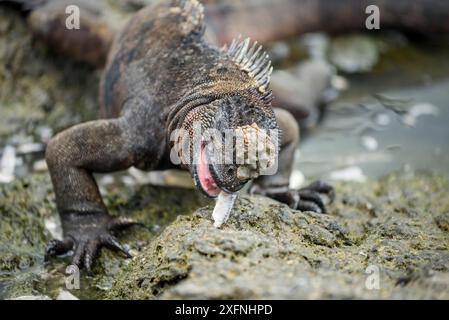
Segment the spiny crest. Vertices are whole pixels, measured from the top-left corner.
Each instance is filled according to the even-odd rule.
[[[258,90],[262,93],[266,93],[268,88],[273,67],[271,65],[271,61],[268,54],[262,50],[262,46],[255,41],[250,48],[250,38],[247,38],[241,42],[240,35],[238,38],[233,40],[227,52],[235,63],[244,71],[248,73],[256,82],[258,86]]]

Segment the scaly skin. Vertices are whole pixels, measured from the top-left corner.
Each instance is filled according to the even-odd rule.
[[[64,233],[63,241],[53,240],[48,247],[48,256],[58,255],[74,249],[73,263],[90,271],[100,248],[104,246],[126,253],[113,234],[115,230],[133,225],[135,221],[111,217],[103,201],[93,176],[95,172],[111,172],[126,169],[132,166],[147,170],[158,170],[174,166],[169,159],[171,133],[176,129],[182,128],[191,133],[193,121],[199,121],[203,127],[222,131],[254,124],[263,129],[281,129],[283,133],[278,158],[280,171],[272,176],[261,176],[254,181],[252,192],[267,195],[286,203],[294,208],[325,212],[325,208],[318,193],[332,194],[332,188],[320,182],[301,190],[289,190],[288,184],[293,162],[293,154],[299,139],[298,125],[289,113],[280,109],[274,112],[271,106],[270,92],[267,87],[269,78],[269,64],[264,60],[264,71],[254,74],[244,71],[229,51],[220,50],[207,44],[203,39],[204,27],[202,7],[196,0],[175,0],[161,2],[143,9],[136,14],[122,32],[117,36],[110,52],[101,84],[100,100],[104,119],[80,124],[60,133],[51,140],[47,147],[46,158],[56,196],[57,208],[60,214]],[[248,181],[237,178],[238,166],[233,164],[221,166],[207,165],[218,188],[232,192],[241,188]],[[190,171],[199,188],[209,196],[213,196],[201,183],[201,172],[196,165],[185,163],[182,167]]]

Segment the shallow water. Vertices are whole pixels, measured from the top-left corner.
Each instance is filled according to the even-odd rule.
[[[449,47],[446,38],[434,38],[415,43],[395,33],[367,38],[380,45],[378,60],[373,66],[371,71],[348,74],[338,72],[348,81],[348,89],[342,92],[341,96],[328,107],[321,123],[314,129],[303,137],[301,147],[297,155],[296,167],[306,178],[333,177],[339,180],[360,180],[379,177],[399,169],[431,171],[448,175],[449,164]],[[348,38],[358,41],[359,37],[352,35],[344,35],[339,38]],[[335,39],[331,39],[331,47]],[[377,93],[382,96],[376,98]]]
[[[375,178],[405,167],[410,169],[435,171],[444,174],[448,174],[449,162],[449,80],[442,80],[427,86],[415,86],[405,89],[385,92],[385,96],[411,100],[406,109],[426,113],[415,117],[410,116],[401,116],[392,111],[385,108],[372,97],[368,97],[339,101],[332,105],[322,123],[314,132],[304,139],[297,161],[297,167],[307,176],[315,177],[328,175],[333,171],[351,167],[359,167],[365,176]],[[414,126],[409,126],[414,118]]]

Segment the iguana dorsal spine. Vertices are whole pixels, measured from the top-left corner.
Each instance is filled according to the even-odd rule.
[[[260,92],[265,93],[268,88],[271,74],[273,70],[269,56],[266,52],[262,50],[262,46],[257,43],[255,40],[250,48],[249,46],[251,41],[249,37],[242,41],[241,41],[239,37],[233,40],[227,51],[233,61],[255,81]]]

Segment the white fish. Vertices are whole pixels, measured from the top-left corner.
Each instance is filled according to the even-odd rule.
[[[212,216],[214,220],[214,227],[218,228],[227,221],[229,217],[235,201],[237,197],[237,193],[229,193],[221,191],[218,196],[213,212]]]

